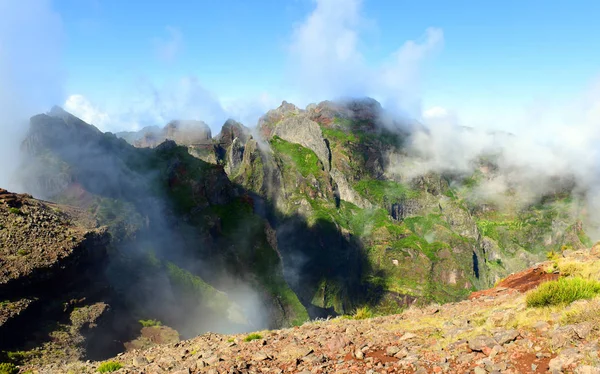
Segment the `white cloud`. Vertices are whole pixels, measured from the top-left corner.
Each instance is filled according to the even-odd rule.
[[[365,89],[365,69],[363,57],[358,50],[359,34],[357,29],[363,20],[360,12],[361,0],[318,0],[314,11],[308,16],[304,22],[296,27],[293,34],[290,49],[291,73],[306,91],[318,92],[323,97],[330,97],[345,94],[359,93]]]
[[[62,18],[52,9],[50,0],[26,0],[18,1],[0,0],[0,84],[0,112],[2,116],[0,123],[0,158],[12,162],[4,162],[0,168],[0,187],[18,189],[14,184],[12,176],[18,164],[20,143],[27,129],[29,117],[34,113],[46,111],[54,104],[62,101],[63,72],[61,68],[61,54],[63,34]]]
[[[290,45],[290,77],[311,101],[352,96],[370,96],[377,99],[390,110],[415,112],[419,105],[420,74],[424,61],[439,49],[443,43],[443,33],[441,29],[433,28],[427,29],[421,41],[405,41],[384,63],[373,66],[369,65],[360,49],[361,43],[361,29],[367,22],[361,12],[362,0],[316,0],[316,6],[313,12],[299,25],[295,28]]]
[[[159,38],[154,38],[155,49],[157,56],[162,60],[166,62],[173,62],[177,56],[181,51],[183,47],[183,35],[180,29],[168,25],[165,29],[168,35],[167,37]]]
[[[425,120],[444,119],[449,117],[453,115],[446,109],[446,108],[438,106],[434,106],[423,111],[423,115],[422,116]]]
[[[417,115],[420,109],[420,88],[421,72],[424,62],[439,50],[443,44],[444,39],[442,30],[438,28],[428,28],[420,43],[410,40],[404,43],[393,55],[391,61],[384,64],[376,74],[376,79],[373,80],[374,84],[370,89],[376,94],[382,96],[382,105],[389,108],[402,108],[409,111],[414,115]]]
[[[249,127],[255,126],[262,115],[271,109],[275,108],[281,104],[282,99],[278,99],[271,95],[265,92],[255,97],[245,99],[241,98],[223,98],[221,101],[224,109],[229,116]]]
[[[201,120],[209,125],[214,134],[218,133],[225,121],[229,118],[235,119],[249,126],[254,126],[261,115],[279,104],[273,97],[265,93],[253,98],[243,99],[237,98],[221,99],[202,85],[197,78],[190,76],[159,86],[149,82],[145,82],[137,86],[133,92],[115,101],[117,105],[108,105],[104,103],[94,103],[89,99],[81,95],[71,95],[64,104],[65,109],[89,123],[93,124],[103,131],[116,132],[126,130],[137,130],[150,125],[164,126],[170,121],[176,119]]]
[[[478,128],[449,109],[441,107],[431,107],[421,114],[429,131],[416,132],[412,138],[412,148],[425,157],[416,165],[403,165],[399,160],[389,172],[403,175],[408,178],[429,171],[441,172],[446,171],[471,172],[473,168],[472,161],[483,153],[494,153],[499,155],[498,164],[504,174],[483,184],[476,193],[483,198],[500,201],[507,188],[518,186],[520,196],[528,203],[557,187],[557,181],[567,177],[572,178],[578,189],[587,193],[586,199],[591,231],[595,238],[600,238],[600,162],[600,151],[597,146],[600,142],[600,80],[593,83],[587,91],[567,102],[540,103],[524,108],[515,108],[509,124],[496,120],[488,128],[510,128],[518,130],[514,136],[499,132],[494,133]],[[471,127],[469,131],[458,128],[459,125]],[[496,112],[490,111],[490,119]]]
[[[96,107],[86,98],[82,95],[76,94],[68,97],[64,105],[64,109],[88,123],[89,123],[99,128],[100,130],[105,131],[110,127],[110,116]]]

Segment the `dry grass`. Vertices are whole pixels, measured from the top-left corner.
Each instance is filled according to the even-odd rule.
[[[561,261],[559,261],[558,267],[560,272],[563,276],[578,277],[585,279],[592,280],[596,280],[600,281],[600,261],[590,261],[582,262],[571,259],[564,259]]]
[[[596,298],[592,300],[587,300],[575,303],[569,308],[565,310],[560,321],[564,324],[575,324],[583,322],[592,322],[596,324],[600,323],[600,298]]]

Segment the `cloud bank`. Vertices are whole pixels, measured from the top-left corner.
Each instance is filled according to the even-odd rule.
[[[49,0],[26,0],[20,1],[0,0],[0,13],[2,17],[0,24],[0,111],[2,118],[0,125],[0,157],[3,161],[0,167],[0,186],[15,190],[21,190],[12,177],[19,163],[19,146],[28,126],[29,117],[35,113],[47,111],[51,106],[63,100],[63,72],[61,66],[61,53],[63,37],[63,29],[61,17],[53,10]]]
[[[301,23],[294,30],[289,48],[289,79],[302,94],[314,101],[344,97],[369,96],[378,100],[390,111],[397,113],[407,112],[416,115],[420,115],[420,79],[425,61],[429,59],[442,47],[444,40],[443,31],[438,28],[427,28],[419,41],[411,40],[400,42],[398,47],[381,64],[369,65],[361,48],[364,44],[362,31],[369,22],[362,13],[362,0],[315,0],[316,6],[313,12]]]

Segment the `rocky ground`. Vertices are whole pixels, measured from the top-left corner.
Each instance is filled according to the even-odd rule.
[[[598,314],[600,310],[600,299],[580,300],[568,306],[529,308],[525,304],[526,293],[542,282],[554,279],[575,269],[597,278],[598,274],[590,274],[600,262],[600,246],[591,249],[564,253],[560,257],[504,279],[493,289],[472,294],[470,298],[461,302],[409,308],[401,314],[375,318],[357,319],[358,315],[311,322],[295,328],[271,331],[262,331],[249,335],[226,335],[208,333],[190,340],[155,346],[145,350],[131,350],[111,360],[120,364],[119,373],[372,373],[561,373],[600,373]],[[102,363],[90,361],[26,369],[41,373],[95,373]]]
[[[27,277],[44,270],[49,269],[73,255],[80,255],[74,251],[88,236],[94,235],[95,223],[92,219],[76,209],[38,201],[25,194],[16,194],[0,189],[0,262],[2,266],[0,272],[0,291],[4,291],[11,283],[19,280],[23,282],[30,281]]]
[[[9,360],[31,358],[50,352],[50,347],[55,346],[54,352],[58,353],[62,359],[78,359],[85,350],[83,346],[84,335],[99,322],[109,308],[106,304],[86,300],[91,294],[88,290],[91,277],[97,272],[95,266],[101,263],[105,257],[109,238],[105,228],[98,227],[94,218],[86,212],[76,208],[37,200],[26,194],[16,194],[0,189],[0,351],[10,350]],[[47,347],[26,355],[20,351],[14,351],[15,345],[26,349],[45,342]],[[63,319],[65,328],[59,329],[56,324]],[[0,352],[0,362],[7,359],[5,352]]]
[[[0,332],[4,331],[4,326],[36,302],[52,282],[62,282],[61,278],[71,271],[76,271],[81,263],[102,257],[107,238],[103,229],[96,228],[95,221],[83,212],[75,208],[58,205],[33,199],[30,195],[11,193],[0,188]]]

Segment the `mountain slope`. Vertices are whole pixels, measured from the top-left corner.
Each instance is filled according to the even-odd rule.
[[[123,350],[135,330],[140,331],[138,320],[155,319],[175,329],[185,338],[212,329],[232,332],[302,323],[308,318],[307,313],[283,278],[280,259],[269,243],[270,223],[253,212],[254,201],[244,189],[230,182],[221,166],[212,165],[189,155],[186,149],[168,141],[153,149],[135,148],[111,134],[105,134],[56,107],[50,114],[33,116],[29,133],[22,146],[28,157],[22,171],[23,182],[37,196],[77,207],[89,213],[108,229],[110,241],[105,245],[108,256],[106,265],[98,269],[105,277],[113,300],[103,300],[106,304],[117,303],[124,320],[123,330],[112,337]],[[16,342],[6,347],[12,350],[23,348]]]

